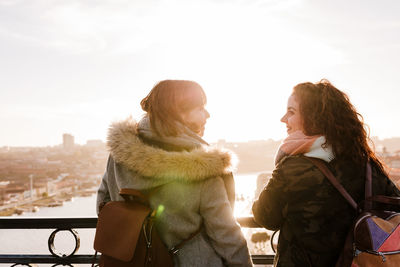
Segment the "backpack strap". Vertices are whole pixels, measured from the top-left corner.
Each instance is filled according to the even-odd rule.
[[[155,187],[146,194],[143,193],[139,190],[131,188],[121,188],[119,194],[123,197],[125,201],[129,201],[133,199],[137,201],[138,200],[144,204],[147,204],[145,205],[149,206],[149,200],[150,196],[159,191],[162,186],[162,185]]]
[[[328,168],[324,162],[320,159],[309,157],[305,157],[305,158],[313,163],[328,179],[331,183],[340,193],[349,203],[355,210],[359,209],[357,204],[354,200],[341,184],[340,184],[332,173]]]
[[[365,197],[366,199],[372,196],[372,171],[371,166],[368,159],[366,167],[366,175],[365,192]]]
[[[136,197],[147,200],[147,197],[142,193],[138,190],[130,188],[121,188],[119,194],[125,199],[127,197],[133,196],[131,197]]]
[[[372,199],[371,201],[372,195],[372,171],[371,166],[368,159],[366,166],[366,171],[365,190],[365,195],[364,210],[371,210],[372,208]]]
[[[149,199],[147,195],[144,194],[140,191],[135,189],[129,188],[121,188],[119,194],[123,197],[124,201],[129,202],[133,201],[136,202],[140,203],[143,205],[150,207]]]
[[[393,197],[381,195],[372,195],[372,170],[371,165],[368,160],[366,166],[366,170],[365,193],[365,201],[364,210],[368,211],[372,209],[372,203],[377,202],[390,205],[396,205],[400,206],[400,197]],[[323,160],[315,158],[309,157],[304,157],[307,159],[320,169],[320,170],[328,179],[332,184],[342,195],[349,202],[352,207],[361,211],[356,203],[344,188],[337,180],[330,170],[328,168]]]
[[[372,193],[372,172],[370,163],[368,161],[367,166],[366,184],[365,187],[365,196],[366,210],[370,210],[372,207],[372,202],[377,202],[390,205],[395,205],[400,206],[400,197],[389,196],[381,195],[377,195],[373,196]]]
[[[199,233],[201,232],[202,227],[200,226],[198,230],[190,235],[188,238],[182,241],[178,244],[172,247],[169,251],[170,253],[174,255],[175,254],[182,248],[185,243],[189,241],[193,238]]]
[[[400,197],[393,197],[381,195],[375,195],[370,198],[373,202],[377,202],[390,205],[400,205]]]

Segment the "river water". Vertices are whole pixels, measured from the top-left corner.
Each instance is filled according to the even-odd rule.
[[[48,239],[51,233],[54,229],[0,229],[0,254],[49,254],[48,245]],[[17,217],[96,217],[95,205],[96,201],[96,194],[89,197],[75,197],[70,201],[64,202],[63,206],[50,208],[46,207],[41,208],[36,212],[24,213]],[[252,204],[256,187],[257,173],[242,175],[236,175],[235,179],[237,200],[235,206],[235,217],[250,216]],[[80,247],[77,254],[94,254],[93,244],[95,229],[76,229],[80,237]],[[71,235],[66,232],[61,232],[56,236],[55,245],[57,251],[68,254],[73,250],[75,243]],[[264,231],[260,229],[249,229],[243,228],[242,230],[248,241],[250,249],[252,254],[260,254],[260,247],[250,242],[250,239],[253,232]],[[271,253],[270,248],[263,245],[262,250],[269,254]],[[11,266],[9,265],[0,265],[1,266]]]

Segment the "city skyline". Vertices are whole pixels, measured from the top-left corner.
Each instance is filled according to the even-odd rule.
[[[72,147],[73,148],[77,146],[102,147],[107,147],[107,140],[97,139],[88,139],[83,142],[79,143],[74,142],[75,136],[70,133],[63,133],[60,138],[60,142],[56,144],[52,145],[48,144],[46,145],[34,146],[7,146],[9,145],[0,146],[0,152],[5,152],[11,149],[17,149],[55,148],[59,147],[61,149],[72,151]],[[378,136],[374,136],[369,138],[372,141],[374,150],[379,153],[386,153],[385,151],[396,154],[400,154],[400,136],[380,139]],[[219,139],[214,142],[209,143],[212,145],[223,146],[224,148],[227,144],[230,147],[239,144],[264,144],[268,143],[277,145],[284,139],[279,139],[275,140],[271,138],[267,139],[250,140],[240,141],[228,141],[225,139]],[[66,141],[65,137],[68,136]]]
[[[399,88],[400,50],[400,2],[393,0],[383,2],[358,0],[352,1],[272,0],[230,1],[207,0],[200,2],[190,0],[152,1],[103,0],[94,2],[82,0],[62,1],[15,1],[0,1],[0,14],[2,21],[0,28],[0,77],[2,106],[0,104],[0,146],[51,146],[59,144],[62,133],[71,133],[79,145],[90,139],[106,140],[108,126],[114,121],[132,116],[138,120],[143,113],[140,109],[139,103],[157,81],[165,79],[184,79],[195,80],[203,86],[208,98],[207,108],[211,115],[206,127],[204,139],[211,143],[223,138],[229,142],[242,142],[252,140],[282,140],[286,135],[286,127],[279,121],[285,111],[287,99],[294,85],[307,81],[316,82],[325,77],[349,95],[350,99],[370,127],[371,135],[382,139],[400,136],[400,126],[398,122],[400,92]]]

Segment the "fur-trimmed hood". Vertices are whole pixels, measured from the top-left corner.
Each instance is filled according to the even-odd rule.
[[[232,164],[232,158],[233,154],[229,151],[224,151],[215,148],[213,149],[203,146],[189,151],[175,152],[166,150],[148,145],[142,142],[138,136],[137,123],[129,117],[127,120],[113,123],[109,129],[107,145],[115,162],[123,164],[127,168],[136,172],[144,178],[154,178],[172,180],[191,181],[202,180],[210,177],[223,175],[231,172],[233,167]]]

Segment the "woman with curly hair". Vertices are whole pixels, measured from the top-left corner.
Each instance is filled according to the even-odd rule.
[[[277,252],[275,259],[275,266],[334,266],[344,245],[346,236],[357,213],[315,165],[305,157],[319,158],[324,161],[340,183],[358,204],[364,199],[364,192],[366,163],[369,159],[372,166],[372,180],[373,194],[379,194],[391,196],[400,196],[400,192],[390,180],[381,163],[369,145],[369,139],[362,117],[350,102],[347,95],[333,86],[329,81],[323,80],[317,83],[302,83],[295,86],[288,100],[287,111],[280,121],[286,124],[288,136],[281,145],[276,155],[275,164],[275,169],[269,182],[253,205],[253,212],[256,222],[270,230],[280,230]]]

